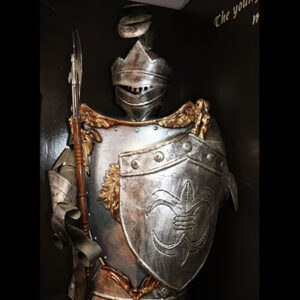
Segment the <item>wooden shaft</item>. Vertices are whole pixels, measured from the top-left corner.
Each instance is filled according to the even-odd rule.
[[[85,182],[84,173],[84,168],[82,155],[81,134],[81,122],[80,118],[73,118],[74,149],[74,153],[76,168],[76,175],[78,194],[78,206],[81,213],[80,222],[82,229],[86,236],[89,236],[88,227],[87,207],[86,200]]]
[[[87,210],[87,205],[86,196],[84,172],[85,172],[84,168],[82,152],[81,135],[81,118],[73,118],[73,131],[74,149],[74,153],[76,169],[76,175],[78,194],[78,206],[81,213],[80,221],[80,225],[82,230],[87,237],[89,237],[88,219]],[[91,299],[91,274],[90,269],[88,266],[86,269],[87,285],[88,295],[88,299]]]

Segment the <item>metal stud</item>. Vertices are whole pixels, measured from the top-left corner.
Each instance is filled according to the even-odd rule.
[[[140,166],[140,162],[139,161],[135,159],[135,161],[134,159],[131,163],[132,168],[134,169],[138,169]]]
[[[182,145],[183,149],[187,152],[190,152],[192,150],[192,146],[191,142],[188,141],[182,144],[184,145]]]
[[[156,125],[154,125],[154,130],[157,130],[158,128],[158,126]]]
[[[211,153],[210,152],[207,156],[207,160],[209,161],[213,161],[214,157],[215,156]]]
[[[137,128],[136,127],[135,132],[138,132],[140,130]]]
[[[158,162],[161,162],[164,158],[164,154],[160,151],[159,151],[155,153],[154,156],[154,160]]]

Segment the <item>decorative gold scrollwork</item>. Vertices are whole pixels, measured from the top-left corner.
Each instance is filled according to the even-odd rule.
[[[88,157],[92,154],[93,149],[96,142],[100,142],[102,141],[101,137],[97,131],[93,129],[88,130],[82,129],[81,130],[82,151],[83,153],[83,161],[85,169],[85,171],[89,176],[90,174],[89,161]],[[72,117],[68,118],[69,123],[71,132],[71,142],[73,139],[73,128]]]
[[[161,119],[154,120],[156,124],[165,127],[170,127],[175,128],[188,126],[191,122],[195,122],[195,126],[189,131],[194,134],[200,138],[204,140],[206,136],[206,133],[209,127],[211,116],[210,118],[209,111],[209,102],[202,99],[198,99],[196,103],[188,102],[182,106],[179,110],[169,116],[165,117]]]
[[[190,101],[186,103],[174,113],[166,117],[142,122],[138,122],[119,120],[99,114],[90,108],[84,103],[80,105],[80,116],[83,123],[85,123],[91,127],[102,128],[108,128],[114,125],[121,124],[131,126],[139,126],[153,124],[159,125],[163,127],[176,128],[180,128],[188,126],[192,121],[196,125],[189,131],[204,140],[210,124],[209,106],[209,102],[200,98],[195,104]],[[91,153],[96,142],[101,142],[101,136],[95,129],[87,130],[81,129],[82,142],[85,170],[89,175],[89,166],[88,157]],[[72,117],[70,117],[69,122],[71,130],[71,135],[73,135]]]
[[[108,210],[110,210],[113,217],[116,220],[120,223],[119,204],[119,164],[110,164],[110,167],[108,171],[106,171],[104,179],[104,183],[102,184],[102,188],[98,197],[97,200],[101,201],[104,207]]]
[[[108,272],[112,280],[113,280],[130,295],[133,300],[138,300],[155,289],[157,287],[160,285],[160,282],[150,275],[145,278],[142,282],[139,288],[133,288],[133,287],[130,281],[127,276],[126,276],[119,271],[112,268],[108,266],[101,266],[102,269]]]
[[[94,145],[97,142],[101,142],[101,138],[97,131],[93,130],[83,130],[82,128],[81,133],[82,141],[83,159],[85,168],[85,172],[89,175],[90,174],[89,161],[88,157],[92,152]]]
[[[194,128],[191,131],[191,133],[195,134],[195,135],[204,140],[206,136],[207,131],[209,127],[211,119],[211,117],[209,113],[209,109],[210,107],[209,102],[202,99],[201,99],[196,102],[195,107],[195,112],[196,118],[193,120],[195,124]]]
[[[204,139],[210,122],[209,107],[209,102],[202,99],[198,99],[195,104],[190,101],[186,103],[181,107],[177,111],[170,115],[162,118],[139,122],[121,120],[105,116],[100,114],[96,112],[90,108],[85,104],[81,104],[80,109],[80,116],[82,121],[91,127],[102,128],[108,128],[114,125],[140,126],[152,124],[156,124],[163,127],[176,128],[180,128],[188,126],[191,122],[195,122],[195,127],[190,131],[194,134],[198,136],[202,139]]]

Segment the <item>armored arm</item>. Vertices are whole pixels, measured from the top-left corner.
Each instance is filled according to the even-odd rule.
[[[221,201],[220,208],[222,208],[229,197],[231,196],[235,210],[238,211],[238,193],[236,181],[234,175],[230,171],[227,162],[227,158],[226,163],[222,163],[222,178],[224,190],[224,196]],[[210,127],[207,134],[206,142],[210,147],[214,149],[220,153],[225,157],[226,157],[226,153],[224,144],[219,127],[215,118],[211,119]]]
[[[48,173],[51,192],[52,204],[52,227],[54,231],[53,239],[54,245],[60,249],[62,249],[66,243],[77,249],[79,260],[86,266],[88,266],[100,256],[101,250],[99,245],[85,236],[82,230],[79,229],[78,221],[80,217],[80,212],[77,206],[76,201],[77,189],[76,184],[74,152],[70,149],[65,149],[53,167]]]

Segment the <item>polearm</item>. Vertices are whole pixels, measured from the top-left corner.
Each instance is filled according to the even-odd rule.
[[[81,119],[79,110],[80,104],[80,95],[82,72],[82,56],[80,40],[79,35],[77,30],[72,32],[73,44],[73,52],[71,55],[71,71],[69,75],[69,81],[72,86],[72,96],[73,116],[72,120],[73,130],[73,135],[74,153],[76,169],[76,175],[78,195],[78,206],[81,213],[80,222],[80,226],[85,235],[89,238],[88,218],[87,213],[87,206],[85,184],[85,178],[84,176],[85,172],[84,168],[82,151],[81,130]],[[91,299],[91,277],[90,268],[86,267],[86,272],[88,299]]]

